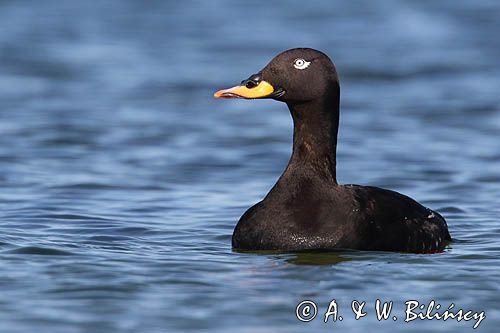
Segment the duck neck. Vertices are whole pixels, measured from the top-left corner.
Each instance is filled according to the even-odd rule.
[[[292,155],[288,165],[287,170],[300,170],[305,167],[307,171],[312,169],[314,173],[332,181],[336,184],[336,151],[339,120],[339,104],[340,100],[339,87],[337,86],[328,94],[326,94],[320,98],[306,102],[298,103],[287,103],[293,119],[294,127]]]

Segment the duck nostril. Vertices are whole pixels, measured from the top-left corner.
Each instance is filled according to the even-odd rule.
[[[257,86],[259,84],[256,82],[251,80],[248,80],[245,82],[245,86],[249,89],[251,89]]]
[[[242,81],[241,84],[241,85],[247,87],[245,88],[251,89],[257,87],[262,80],[261,75],[259,72],[258,74],[254,74],[252,75],[247,79]]]

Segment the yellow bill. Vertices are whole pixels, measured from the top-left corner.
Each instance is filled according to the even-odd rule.
[[[270,95],[274,92],[274,87],[269,83],[265,81],[261,81],[256,87],[249,88],[244,85],[237,86],[227,89],[217,91],[214,95],[215,98],[219,98],[232,99],[237,98],[254,99],[266,97]]]

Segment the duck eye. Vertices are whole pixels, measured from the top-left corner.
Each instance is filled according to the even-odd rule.
[[[309,66],[311,62],[306,61],[303,59],[299,58],[294,60],[294,67],[297,69],[303,70]]]

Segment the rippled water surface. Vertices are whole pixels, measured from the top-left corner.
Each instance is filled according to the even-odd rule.
[[[292,332],[315,331],[472,331],[473,322],[416,321],[404,323],[404,301],[414,299],[426,303],[433,299],[446,307],[452,302],[459,308],[487,312],[477,332],[496,332],[500,323],[500,55],[500,4],[496,1],[331,1],[317,2],[289,1],[110,1],[94,2],[32,1],[0,1],[0,259],[0,331],[5,332]],[[268,192],[287,163],[291,147],[291,120],[285,105],[272,101],[219,101],[210,97],[215,90],[236,83],[260,69],[278,52],[299,45],[323,50],[334,59],[341,77],[342,93],[337,172],[340,182],[380,186],[400,191],[441,212],[447,219],[454,241],[442,254],[428,255],[368,252],[316,253],[242,253],[231,250],[231,233],[240,215]],[[303,299],[315,300],[321,310],[316,319],[306,324],[295,319],[295,306]],[[377,321],[372,311],[375,299],[392,300],[398,320]],[[344,321],[324,324],[321,317],[331,299],[337,299]],[[367,317],[355,321],[349,305],[354,300],[367,301]]]

